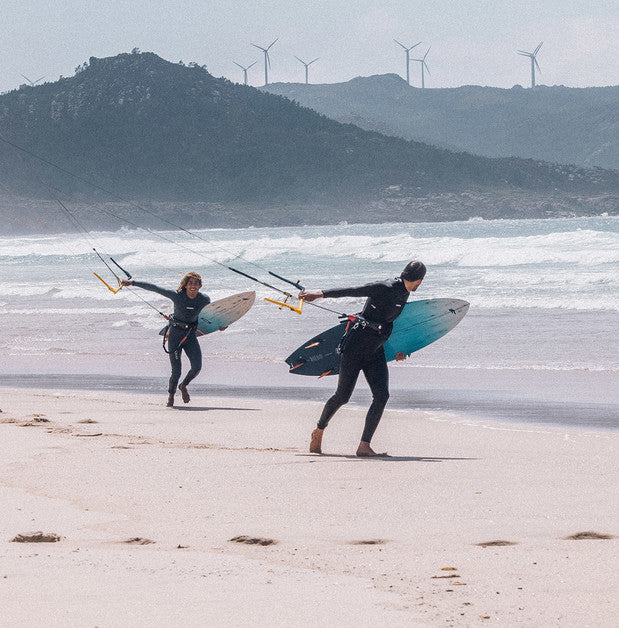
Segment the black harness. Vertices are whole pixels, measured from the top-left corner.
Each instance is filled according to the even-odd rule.
[[[368,320],[357,314],[355,315],[349,315],[345,317],[347,321],[344,333],[337,348],[337,353],[341,353],[346,345],[353,330],[362,329],[362,330],[369,329],[375,332],[379,335],[383,333],[384,325]]]
[[[162,343],[164,351],[169,354],[170,352],[166,347],[166,343],[168,339],[168,335],[170,327],[172,327],[186,331],[185,335],[180,342],[178,346],[179,350],[182,347],[191,333],[196,331],[198,326],[198,322],[190,323],[186,323],[182,321],[178,321],[171,317],[170,318],[168,324],[163,335],[163,343]]]

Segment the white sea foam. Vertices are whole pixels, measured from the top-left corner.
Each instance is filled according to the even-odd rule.
[[[125,298],[113,295],[92,277],[93,270],[114,286],[116,280],[91,249],[94,243],[137,277],[173,287],[182,274],[191,267],[202,273],[210,296],[230,294],[231,285],[244,290],[255,286],[236,276],[215,262],[226,264],[270,282],[277,281],[265,275],[267,267],[285,275],[321,286],[362,282],[372,277],[393,276],[412,257],[422,258],[432,271],[423,287],[461,295],[479,307],[531,307],[617,310],[619,246],[618,221],[611,218],[546,221],[470,221],[466,223],[359,225],[320,227],[197,231],[199,239],[180,232],[162,232],[159,236],[145,231],[125,229],[112,233],[93,233],[87,238],[79,234],[0,240],[0,256],[3,260],[5,272],[0,271],[0,290],[8,298],[47,295],[51,290],[55,299],[72,299],[77,295],[102,301]],[[11,265],[20,269],[10,272]],[[158,300],[152,293],[148,298]]]
[[[91,274],[96,271],[113,286],[117,281],[92,250],[93,245],[107,259],[109,254],[136,278],[174,289],[183,273],[191,269],[203,273],[204,291],[214,300],[245,290],[256,290],[257,300],[251,312],[225,333],[210,335],[204,347],[217,355],[278,362],[306,338],[335,323],[334,315],[307,305],[301,317],[263,302],[262,297],[281,296],[268,288],[228,271],[221,262],[295,294],[296,290],[268,274],[266,268],[313,288],[348,286],[393,276],[413,257],[423,259],[430,271],[415,298],[455,297],[471,302],[470,314],[447,339],[418,354],[415,364],[479,368],[568,369],[613,369],[616,362],[617,313],[619,309],[619,219],[609,217],[537,221],[470,221],[463,223],[405,224],[202,230],[196,238],[173,230],[156,234],[134,229],[100,233],[0,239],[0,313],[10,322],[1,343],[8,351],[19,344],[20,351],[44,352],[63,345],[63,329],[71,329],[71,341],[85,350],[103,353],[120,349],[107,346],[111,339],[123,346],[129,340],[156,347],[162,320],[152,307],[169,314],[172,308],[168,298],[136,288],[113,294]],[[342,312],[358,312],[364,299],[343,299],[321,303]],[[459,342],[457,353],[448,347],[456,337]]]

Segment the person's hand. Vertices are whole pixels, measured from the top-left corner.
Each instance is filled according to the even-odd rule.
[[[411,354],[406,355],[402,352],[397,352],[395,356],[395,360],[398,361],[402,361],[406,359]]]
[[[131,286],[135,283],[133,282],[135,281],[127,279],[125,280],[121,280],[121,285],[124,286]]]
[[[303,290],[299,292],[298,297],[299,300],[303,300],[307,302],[311,302],[324,296],[322,291],[309,291]]]

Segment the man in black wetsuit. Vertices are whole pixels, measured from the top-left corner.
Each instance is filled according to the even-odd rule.
[[[411,261],[398,278],[369,284],[360,287],[317,291],[300,291],[299,298],[309,302],[319,298],[368,297],[361,313],[352,323],[340,346],[341,356],[337,391],[326,403],[316,428],[311,434],[310,453],[321,453],[323,431],[337,410],[349,401],[359,375],[362,370],[372,392],[373,400],[366,417],[364,429],[356,455],[364,457],[381,455],[371,449],[370,442],[379,423],[389,396],[388,383],[388,370],[383,346],[391,333],[394,321],[400,314],[411,292],[417,290],[426,273],[426,266],[420,261]],[[403,354],[397,354],[396,360],[406,359]]]
[[[177,386],[181,392],[183,401],[188,404],[190,397],[186,387],[200,372],[202,365],[202,355],[196,332],[199,313],[211,301],[208,296],[199,292],[202,282],[199,274],[191,272],[185,275],[181,281],[177,291],[165,289],[146,282],[127,280],[122,281],[122,285],[139,287],[159,294],[172,300],[174,307],[174,314],[169,318],[168,349],[171,366],[171,376],[169,380],[167,407],[172,407]],[[190,361],[190,369],[180,385],[177,385],[181,375],[181,354],[183,349]]]

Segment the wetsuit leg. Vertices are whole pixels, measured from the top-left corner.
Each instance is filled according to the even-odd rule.
[[[384,409],[389,398],[389,377],[388,368],[383,348],[382,347],[363,365],[363,371],[373,396],[373,400],[366,416],[364,429],[361,440],[365,442],[370,442],[381,419]]]
[[[325,429],[331,418],[339,408],[348,402],[351,396],[363,364],[363,358],[359,356],[343,353],[341,359],[338,380],[338,384],[335,394],[326,402],[317,426],[320,429]]]
[[[179,346],[182,340],[185,336],[184,330],[172,327],[170,327],[168,338],[168,348],[171,367],[171,373],[168,390],[169,394],[174,394],[176,391],[177,385],[181,375],[181,356],[182,348]]]
[[[186,386],[199,374],[202,366],[202,354],[198,339],[194,333],[192,333],[185,342],[182,347],[190,361],[190,369],[183,380],[182,384]]]

